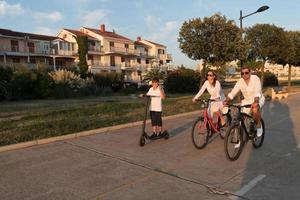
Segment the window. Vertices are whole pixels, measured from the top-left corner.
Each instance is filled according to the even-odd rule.
[[[139,58],[137,58],[137,63],[141,64],[141,59]]]
[[[12,62],[15,63],[20,63],[20,58],[12,58]]]
[[[125,48],[129,48],[129,44],[125,43]]]
[[[149,64],[149,60],[147,58],[145,61],[146,64]]]
[[[30,63],[32,64],[36,64],[36,59],[32,57],[30,57]]]
[[[158,54],[164,54],[165,53],[164,49],[158,49]]]
[[[16,40],[11,40],[11,51],[14,52],[19,52],[19,50],[18,41]]]
[[[109,45],[110,43],[110,47],[114,47],[114,42],[110,42]]]
[[[34,43],[32,42],[28,42],[27,45],[30,53],[34,53]]]
[[[62,50],[63,50],[63,42],[61,40],[59,43],[59,49]]]
[[[125,62],[125,58],[123,57],[121,57],[121,62]]]
[[[114,56],[110,56],[110,64],[111,66],[115,66],[115,57]]]

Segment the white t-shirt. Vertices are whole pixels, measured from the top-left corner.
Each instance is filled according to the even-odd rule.
[[[210,98],[211,99],[216,99],[220,98],[221,101],[225,100],[225,96],[221,87],[221,85],[219,81],[216,81],[216,82],[215,86],[211,85],[208,80],[206,80],[199,91],[194,98],[197,99],[203,94],[206,89],[207,89],[208,93],[211,95]]]
[[[152,96],[158,96],[156,97],[151,97],[150,107],[150,111],[162,112],[162,102],[161,93],[159,89],[160,88],[153,89],[153,87],[151,87],[147,93],[147,95]]]
[[[251,75],[250,78],[248,85],[246,83],[244,79],[242,78],[240,78],[232,90],[228,95],[229,99],[233,99],[240,90],[245,98],[242,101],[242,105],[251,104],[254,102],[255,97],[259,97],[259,104],[261,108],[264,104],[265,100],[265,98],[262,93],[261,82],[258,76],[254,75]]]

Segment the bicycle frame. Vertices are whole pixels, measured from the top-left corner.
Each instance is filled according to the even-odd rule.
[[[246,134],[247,138],[247,140],[249,139],[253,139],[254,135],[255,134],[253,134],[249,131],[247,129],[245,121],[246,118],[252,119],[254,118],[250,115],[246,113],[241,112],[241,108],[250,106],[251,105],[247,105],[243,106],[233,106],[237,108],[238,108],[238,112],[239,114],[238,118],[234,120],[234,123],[240,123],[241,126],[243,130]]]
[[[213,117],[210,117],[208,113],[208,106],[211,104],[209,103],[213,100],[205,100],[208,102],[202,101],[207,104],[206,105],[204,111],[204,126],[206,127],[208,126],[212,132],[213,133],[220,132],[220,128],[219,126],[220,120],[220,116],[218,112],[214,113],[215,115],[216,113],[217,120],[215,124],[213,121]]]

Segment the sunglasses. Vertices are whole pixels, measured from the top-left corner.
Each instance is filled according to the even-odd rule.
[[[213,77],[215,75],[211,74],[207,74],[208,77]]]
[[[248,75],[250,72],[241,72],[241,75],[245,75],[244,74]]]

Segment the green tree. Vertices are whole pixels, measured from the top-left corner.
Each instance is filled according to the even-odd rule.
[[[210,17],[206,17],[202,20],[201,18],[190,19],[190,20],[184,22],[180,30],[178,39],[180,50],[190,58],[194,60],[204,59],[204,67],[202,71],[202,76],[206,71],[206,63],[222,66],[228,61],[245,58],[246,54],[245,48],[246,47],[242,39],[241,31],[236,25],[233,20],[227,20],[226,17],[219,14],[215,14]]]
[[[198,91],[199,90],[200,82],[200,74],[191,69],[186,68],[182,67],[179,67],[178,69],[168,73],[165,84],[166,87],[168,92],[175,93],[194,93]]]
[[[298,31],[288,31],[290,32],[286,32],[288,38],[289,38],[291,46],[291,48],[289,48],[289,53],[288,62],[289,66],[288,77],[288,87],[290,90],[291,84],[291,65],[298,66],[300,65],[300,32]]]
[[[86,56],[88,52],[88,40],[87,36],[79,36],[79,35],[74,38],[76,39],[78,46],[79,62],[80,74],[81,78],[86,78],[87,76],[88,65],[87,64]]]
[[[164,80],[166,78],[166,74],[158,69],[153,69],[149,71],[148,71],[146,75],[144,75],[143,80],[144,81],[149,81],[153,79],[155,77],[159,78],[160,80]]]
[[[252,59],[259,59],[263,60],[261,67],[261,81],[263,84],[264,74],[264,63],[268,60],[274,63],[282,64],[286,64],[289,56],[289,51],[290,43],[288,38],[283,28],[278,27],[274,25],[266,24],[257,24],[247,30],[245,39],[249,43],[250,47],[250,54]]]

